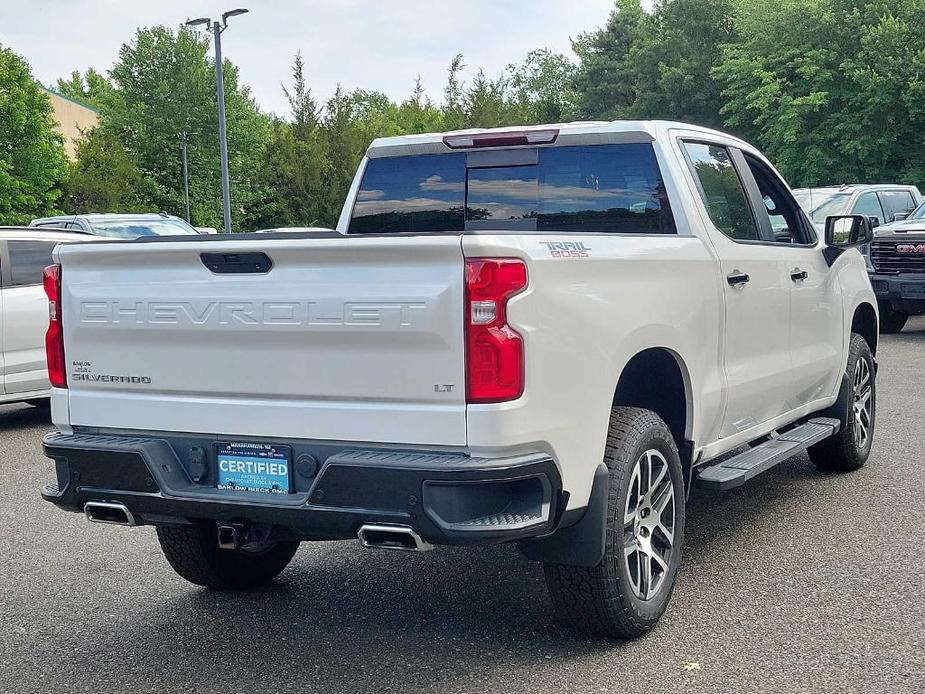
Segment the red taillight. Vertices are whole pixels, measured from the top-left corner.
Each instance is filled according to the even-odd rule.
[[[467,403],[493,403],[516,399],[524,392],[524,358],[522,337],[507,324],[506,310],[508,299],[528,286],[525,262],[517,259],[478,258],[466,260],[466,303],[467,365]]]
[[[56,264],[45,268],[43,278],[44,289],[49,301],[49,323],[45,338],[46,356],[49,379],[53,387],[60,388],[67,387],[61,311],[61,266]]]
[[[517,146],[540,144],[550,144],[555,142],[559,133],[558,129],[546,129],[542,130],[533,130],[446,135],[443,139],[444,144],[451,149],[461,149],[494,147]]]

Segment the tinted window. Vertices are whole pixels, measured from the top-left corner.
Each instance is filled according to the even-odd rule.
[[[536,230],[539,207],[539,193],[538,166],[534,165],[521,166],[476,168],[468,169],[467,190],[467,203],[465,213],[466,222],[484,223],[482,228],[514,228],[526,230]],[[506,222],[523,222],[520,224],[503,224]],[[469,224],[475,228],[480,226]]]
[[[12,281],[12,286],[42,284],[43,269],[52,263],[52,251],[55,245],[54,243],[38,241],[10,240],[8,244]]]
[[[466,155],[462,153],[449,154],[391,157],[372,159],[368,161],[354,207],[349,233],[442,232],[462,231],[464,224]]]
[[[676,233],[663,182],[651,144],[622,144],[517,150],[517,166],[504,161],[499,165],[474,153],[471,162],[467,154],[412,156],[370,160],[358,195],[349,232],[353,233],[486,230],[559,231],[629,233]]]
[[[877,193],[873,192],[868,192],[861,195],[856,201],[853,209],[853,213],[863,215],[870,217],[875,217],[881,222],[885,221],[885,217]]]
[[[664,184],[652,146],[648,144],[624,144],[618,145],[552,148],[540,150],[540,178],[537,229],[542,230],[637,233],[676,233],[674,222]]]
[[[910,192],[906,191],[885,191],[880,193],[884,209],[887,217],[884,221],[892,221],[893,214],[911,212],[915,207],[915,202]]]
[[[724,235],[737,240],[759,240],[759,232],[747,200],[743,187],[725,147],[700,143],[688,142],[685,146],[693,173],[698,182],[699,190],[712,222]]]

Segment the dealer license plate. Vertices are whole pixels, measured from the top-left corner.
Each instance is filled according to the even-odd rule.
[[[286,494],[291,492],[291,478],[290,474],[291,450],[288,446],[243,442],[223,442],[216,444],[217,476],[216,488],[238,491]]]

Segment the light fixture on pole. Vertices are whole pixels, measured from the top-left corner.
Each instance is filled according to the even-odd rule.
[[[213,21],[208,16],[186,21],[187,26],[211,25],[214,38],[215,55],[216,86],[218,110],[220,148],[222,179],[223,207],[224,233],[231,233],[231,213],[226,128],[221,41],[221,34],[227,27],[227,21],[230,17],[242,15],[248,12],[248,9],[239,8],[223,13],[220,21]]]

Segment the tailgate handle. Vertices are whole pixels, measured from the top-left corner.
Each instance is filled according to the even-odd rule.
[[[218,274],[266,274],[272,269],[272,262],[265,252],[214,253],[203,253],[199,254],[203,264],[212,272]]]

